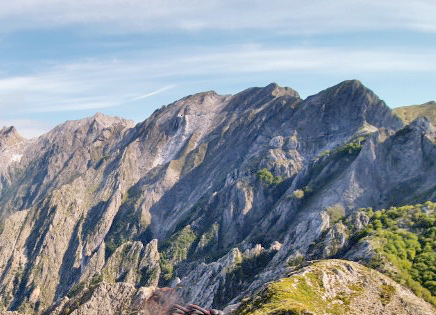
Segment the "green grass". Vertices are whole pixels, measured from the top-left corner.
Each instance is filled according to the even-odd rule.
[[[265,315],[288,314],[346,314],[348,309],[348,304],[331,303],[333,300],[325,300],[320,297],[324,295],[325,290],[322,284],[322,272],[310,271],[301,276],[294,276],[289,278],[285,278],[271,284],[259,295],[243,302],[237,311],[237,315]],[[340,299],[347,300],[345,296],[338,295],[335,299]]]
[[[393,109],[393,114],[400,118],[406,125],[410,123],[414,120],[419,117],[425,117],[429,118],[432,124],[436,125],[436,103],[431,102],[420,105],[415,105],[411,106],[399,107]]]

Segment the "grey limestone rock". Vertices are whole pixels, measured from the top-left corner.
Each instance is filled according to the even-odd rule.
[[[350,80],[302,100],[296,91],[273,84],[260,88],[250,88],[234,95],[220,95],[212,91],[188,96],[156,111],[146,120],[136,125],[131,121],[99,114],[79,121],[68,121],[36,139],[24,140],[13,127],[0,130],[0,285],[2,308],[14,311],[40,312],[74,306],[74,314],[94,314],[102,303],[109,303],[119,310],[130,307],[137,297],[147,295],[144,288],[170,285],[178,277],[182,281],[175,286],[187,301],[214,307],[237,303],[269,281],[276,280],[287,273],[289,260],[311,255],[318,241],[325,245],[320,257],[329,256],[347,246],[348,227],[337,225],[336,219],[349,215],[355,229],[360,229],[368,223],[365,216],[356,212],[361,207],[385,207],[413,200],[435,199],[436,145],[434,127],[424,118],[405,126],[377,96],[358,81]],[[371,251],[364,248],[354,253],[350,249],[349,257],[370,255]],[[269,180],[258,173],[267,168]]]

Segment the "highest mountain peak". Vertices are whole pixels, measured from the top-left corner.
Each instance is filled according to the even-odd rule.
[[[359,80],[347,80],[307,98],[304,102],[301,110],[305,113],[304,117],[312,117],[312,123],[316,117],[320,124],[327,124],[331,126],[330,130],[336,132],[351,127],[359,129],[366,123],[378,128],[383,127],[396,130],[402,127],[402,123],[397,117],[393,116],[391,110],[373,91],[366,87]]]

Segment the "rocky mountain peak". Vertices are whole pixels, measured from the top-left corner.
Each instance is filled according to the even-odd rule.
[[[218,110],[221,106],[227,99],[231,97],[230,95],[221,95],[213,91],[207,91],[194,94],[183,98],[172,105],[175,110],[180,110],[179,114],[183,115],[202,114],[200,113],[206,114]]]
[[[15,133],[17,132],[16,128],[13,126],[5,126],[0,130],[0,134],[4,134]]]
[[[380,100],[373,91],[366,87],[358,80],[347,80],[340,83],[321,92],[320,92],[326,99],[337,98],[338,100],[337,105],[341,105],[346,102],[340,102],[341,100],[348,101],[352,98],[356,98],[363,97],[367,99],[370,103],[375,102],[380,102]],[[346,104],[349,106],[359,107],[367,104],[359,102],[347,102]]]
[[[280,86],[276,83],[270,83],[270,84],[263,88],[262,90],[266,93],[268,93],[276,97],[285,96],[289,96],[298,98],[300,97],[298,92],[293,89],[289,87],[282,87]]]
[[[110,116],[100,113],[96,113],[94,116],[78,120],[69,120],[53,129],[53,130],[42,136],[42,140],[58,139],[63,138],[69,141],[73,138],[78,139],[87,138],[91,139],[103,132],[107,132],[113,129],[122,129],[133,128],[135,124],[133,121],[118,117]]]
[[[105,127],[108,127],[116,124],[120,124],[124,125],[129,128],[131,128],[135,125],[133,121],[122,118],[116,116],[112,116],[106,115],[100,112],[98,112],[88,120],[94,121]]]
[[[378,128],[382,127],[386,127],[397,131],[403,125],[400,119],[394,116],[390,108],[371,90],[357,80],[347,80],[323,91],[316,95],[314,99],[318,99],[323,111],[331,114],[336,113],[335,119],[339,121],[346,116],[350,119],[368,123]]]
[[[4,126],[0,131],[0,148],[7,146],[14,145],[21,142],[25,140],[18,132],[14,126]]]

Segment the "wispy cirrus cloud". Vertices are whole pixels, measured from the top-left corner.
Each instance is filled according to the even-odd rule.
[[[436,21],[434,17],[436,3],[432,0],[411,1],[407,0],[387,0],[383,1],[369,0],[325,0],[317,1],[311,0],[303,2],[295,0],[242,0],[238,1],[224,0],[205,0],[200,2],[192,0],[131,0],[127,1],[115,0],[110,1],[102,0],[18,0],[3,2],[0,7],[0,24],[4,30],[72,25],[99,25],[101,30],[142,32],[146,31],[179,30],[195,31],[209,29],[235,30],[240,29],[274,29],[287,32],[341,32],[346,31],[392,29],[436,32]]]
[[[133,94],[122,95],[118,94],[115,96],[96,96],[82,97],[74,96],[69,99],[58,100],[55,105],[51,105],[47,106],[42,103],[37,104],[35,103],[32,105],[43,105],[41,106],[34,106],[31,108],[27,109],[27,112],[42,113],[76,111],[98,110],[110,108],[145,99],[162,93],[174,87],[174,85],[169,85],[146,94],[136,96]]]
[[[145,58],[140,54],[125,60],[90,60],[76,63],[55,65],[47,70],[38,72],[31,75],[0,78],[0,108],[31,113],[95,110],[120,106],[132,102],[138,102],[150,97],[166,93],[173,88],[181,76],[187,85],[192,78],[219,76],[235,79],[247,74],[285,73],[298,71],[324,73],[342,73],[346,78],[355,73],[396,73],[401,72],[428,73],[436,71],[436,55],[430,50],[398,52],[394,49],[348,49],[341,47],[308,47],[304,48],[294,47],[273,49],[268,47],[236,45],[223,47],[221,51],[201,49],[196,53],[188,52],[175,52],[171,55],[149,57]]]
[[[397,103],[408,101],[394,89],[400,86],[414,84],[415,94],[424,93],[426,99],[434,98],[432,80],[436,79],[436,60],[434,38],[436,31],[436,2],[432,0],[411,1],[407,0],[309,0],[304,2],[295,0],[207,0],[201,1],[181,0],[17,0],[0,2],[0,112],[4,120],[32,118],[54,125],[68,119],[84,117],[97,110],[134,119],[145,119],[158,105],[167,104],[180,97],[207,89],[214,89],[223,93],[233,93],[245,87],[273,81],[299,88],[303,95],[314,93],[319,89],[348,78],[369,78],[371,83],[381,83]]]

